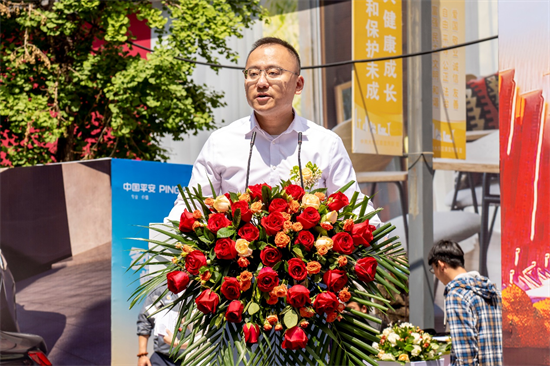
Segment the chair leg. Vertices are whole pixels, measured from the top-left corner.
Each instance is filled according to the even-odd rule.
[[[460,184],[461,178],[463,173],[462,172],[458,172],[458,175],[455,184],[455,189],[452,202],[451,205],[451,210],[456,210],[456,202]]]
[[[471,191],[474,209],[475,213],[478,214],[478,208],[477,197],[473,180],[472,173],[467,173],[469,184]]]
[[[496,219],[499,207],[498,204],[496,207],[495,205],[495,210],[492,218],[490,227],[487,240],[488,240],[489,243],[491,240],[492,235],[494,226],[495,224]]]
[[[490,184],[490,180],[487,173],[483,173],[482,186],[482,202],[480,244],[479,267],[479,271],[482,276],[488,276],[487,259],[487,254],[488,250],[489,242],[487,238],[488,234],[488,225],[489,217],[488,213],[489,203],[487,197],[489,194]]]

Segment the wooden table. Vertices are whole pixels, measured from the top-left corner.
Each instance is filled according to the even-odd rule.
[[[499,132],[496,130],[487,135],[467,144],[466,147],[466,160],[435,158],[433,160],[433,170],[446,170],[477,173],[483,173],[482,188],[482,205],[481,220],[480,247],[480,273],[487,277],[487,254],[489,243],[489,220],[488,209],[490,204],[500,204],[500,195],[495,195],[490,193],[490,174],[500,174],[499,155]]]

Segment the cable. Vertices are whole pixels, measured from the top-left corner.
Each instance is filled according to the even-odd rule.
[[[401,59],[413,57],[455,49],[492,40],[498,39],[498,35],[480,39],[455,45],[432,50],[401,55],[391,56],[369,59],[351,60],[331,63],[318,65],[306,66],[300,68],[303,70],[323,68],[342,66],[359,63],[364,63],[397,59]],[[240,66],[216,64],[188,59],[177,56],[175,58],[179,60],[200,65],[222,68],[241,70],[245,68]],[[149,52],[153,53],[155,50],[136,44],[131,41],[126,41],[126,43]]]
[[[250,149],[247,167],[246,184],[245,189],[245,193],[247,188],[248,190],[249,174],[250,170],[251,158],[255,141],[256,135],[256,131],[254,131],[251,138],[250,145]]]

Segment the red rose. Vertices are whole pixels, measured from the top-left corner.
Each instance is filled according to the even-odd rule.
[[[185,272],[176,270],[171,272],[166,275],[168,288],[173,293],[177,294],[185,289],[188,285],[190,281],[189,275]]]
[[[222,259],[228,260],[235,259],[237,255],[237,252],[235,246],[235,242],[229,238],[217,239],[214,250],[217,258]]]
[[[232,222],[226,218],[225,214],[221,213],[217,213],[215,214],[211,214],[208,220],[208,224],[207,226],[210,231],[215,234],[216,234],[219,229],[229,226]]]
[[[205,255],[199,250],[195,250],[191,252],[186,256],[185,265],[187,271],[193,275],[198,275],[199,273],[199,269],[207,264],[207,260]]]
[[[238,231],[238,235],[242,238],[250,242],[251,242],[258,239],[259,237],[259,231],[255,225],[248,223],[247,223]]]
[[[279,280],[277,272],[270,267],[263,267],[260,271],[257,277],[258,288],[263,292],[270,292],[273,288],[279,284]]]
[[[269,211],[270,213],[277,212],[284,212],[288,209],[288,204],[286,200],[281,198],[277,198],[272,200],[269,207]]]
[[[260,330],[258,324],[248,323],[243,326],[243,330],[245,338],[246,343],[253,344],[253,343],[257,343],[259,335]]]
[[[209,289],[205,289],[195,300],[197,305],[197,309],[205,314],[215,313],[217,307],[219,303],[219,295]]]
[[[286,220],[279,212],[274,212],[261,219],[261,223],[262,227],[266,230],[267,235],[274,235],[283,229],[283,225]]]
[[[260,257],[263,264],[267,267],[272,267],[281,260],[282,256],[282,253],[277,249],[270,246],[266,246],[260,253]]]
[[[224,196],[228,199],[230,203],[232,202],[231,195],[229,193],[225,193]]]
[[[271,190],[272,187],[265,183],[261,183],[263,184],[258,184],[250,186],[248,188],[250,192],[250,194],[253,200],[256,199],[262,200],[262,187],[265,186],[266,186]]]
[[[236,209],[240,209],[241,216],[241,220],[245,222],[249,222],[251,220],[252,216],[253,213],[249,210],[249,206],[247,202],[245,201],[239,201],[231,205],[232,213],[235,214]]]
[[[349,205],[349,200],[347,196],[341,192],[336,192],[329,196],[327,202],[327,206],[330,211],[337,211],[346,206]]]
[[[312,251],[310,250],[314,247],[315,238],[312,233],[306,230],[301,230],[298,234],[295,240],[295,245],[300,244],[304,246],[307,251]]]
[[[339,302],[335,294],[329,291],[321,293],[317,296],[313,304],[313,306],[317,314],[321,315],[324,313],[329,313],[334,312],[337,310]]]
[[[323,276],[323,281],[327,286],[328,290],[336,293],[340,291],[348,282],[348,278],[344,270],[335,269],[333,270],[328,270]]]
[[[306,348],[308,341],[307,336],[303,329],[298,326],[295,326],[285,332],[285,337],[281,346],[284,349],[294,350],[302,348]]]
[[[319,213],[315,208],[311,207],[308,207],[304,209],[304,211],[298,216],[296,217],[297,221],[301,223],[304,229],[309,229],[315,226],[319,223],[320,218],[321,218]]]
[[[226,312],[225,317],[228,322],[236,323],[240,323],[242,320],[242,315],[244,308],[243,304],[239,301],[235,300],[230,303]]]
[[[293,285],[287,292],[287,301],[290,306],[297,308],[303,308],[307,304],[311,304],[310,292],[305,286],[301,285]]]
[[[290,276],[296,280],[300,281],[304,280],[307,276],[307,271],[306,266],[303,260],[299,258],[293,258],[288,261],[288,271]]]
[[[193,230],[193,224],[194,224],[196,220],[193,216],[193,213],[191,213],[185,209],[184,208],[184,212],[181,214],[179,228],[180,232],[192,232]]]
[[[367,220],[364,222],[359,224],[355,224],[352,229],[351,233],[354,243],[356,246],[360,245],[369,246],[371,241],[373,240],[373,236],[372,231],[375,230],[375,226],[369,225],[369,221]]]
[[[236,300],[240,297],[241,291],[240,292],[241,287],[239,282],[236,278],[228,277],[224,277],[224,281],[221,287],[221,293],[229,300]]]
[[[336,234],[336,235],[332,237],[333,243],[333,250],[340,253],[349,255],[353,252],[355,248],[354,243],[352,236],[345,232],[341,232]]]
[[[365,257],[357,260],[355,267],[355,271],[359,280],[360,280],[366,283],[373,281],[375,278],[377,263],[376,259],[372,257]]]
[[[285,188],[286,193],[291,196],[295,200],[300,201],[305,193],[305,192],[300,186],[291,184]]]

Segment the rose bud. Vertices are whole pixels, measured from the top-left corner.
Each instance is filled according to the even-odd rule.
[[[281,345],[283,349],[295,350],[296,349],[304,348],[307,346],[308,340],[306,333],[304,332],[302,328],[295,326],[285,332],[284,339],[282,345]]]
[[[322,222],[320,226],[324,229],[328,231],[333,229],[333,226],[328,222]]]
[[[326,197],[326,195],[324,193],[320,192],[315,192],[314,195],[319,198],[320,201],[324,201]]]
[[[287,262],[288,264],[288,272],[291,277],[298,281],[303,281],[307,276],[307,271],[306,266],[303,260],[299,258],[292,258]]]
[[[344,302],[348,302],[349,301],[351,297],[351,293],[349,292],[347,287],[343,289],[339,292],[339,299]]]
[[[347,265],[348,261],[347,257],[343,256],[339,256],[337,259],[337,260],[339,267],[343,267]]]
[[[285,192],[293,198],[294,200],[299,201],[301,200],[305,193],[305,192],[300,186],[291,184],[286,187],[285,188]]]
[[[214,292],[209,289],[205,289],[195,300],[197,307],[197,309],[205,314],[215,313],[220,299],[218,294]]]
[[[307,230],[308,229],[312,228],[318,224],[321,218],[319,213],[316,208],[312,207],[306,207],[302,213],[296,217],[296,220],[302,224],[303,228]]]
[[[224,277],[224,281],[221,287],[221,293],[229,300],[235,300],[239,298],[241,293],[239,281],[235,278],[229,277]]]
[[[226,312],[225,317],[228,322],[236,323],[240,323],[242,320],[242,315],[244,308],[243,304],[239,301],[235,300],[230,303]]]
[[[200,219],[202,216],[202,215],[201,211],[197,210],[196,209],[193,213],[193,217],[196,219]]]
[[[226,212],[230,209],[231,203],[229,199],[225,196],[224,195],[220,195],[219,197],[218,195],[214,201],[213,206],[215,210],[221,213],[225,213]]]
[[[269,315],[268,317],[267,315],[266,321],[270,323],[272,325],[276,324],[278,322],[278,318],[277,315]]]
[[[251,344],[257,343],[258,341],[259,334],[260,330],[258,324],[248,323],[243,326],[243,330],[245,338],[246,343]]]
[[[184,290],[188,285],[190,281],[189,275],[182,271],[172,271],[166,275],[167,279],[167,285],[169,290],[174,293],[177,294]]]
[[[204,201],[205,205],[210,206],[212,206],[214,203],[214,199],[210,197],[206,198]]]
[[[184,208],[184,212],[181,214],[179,228],[180,232],[192,232],[193,230],[193,225],[196,221],[196,219],[193,214],[194,213],[191,213],[185,209]]]
[[[299,309],[300,313],[300,316],[304,318],[310,318],[314,316],[315,315],[315,311],[313,309],[309,308],[301,308]]]
[[[343,303],[339,303],[337,311],[340,313],[341,313],[345,310],[346,306],[347,305]]]
[[[306,167],[302,169],[302,176],[304,180],[308,180],[312,179],[313,175],[313,173],[311,169]]]
[[[208,271],[206,271],[200,275],[200,277],[201,281],[205,281],[205,282],[210,280],[211,276],[211,273]]]
[[[360,259],[356,262],[355,269],[358,279],[366,283],[370,282],[374,280],[376,274],[377,262],[375,258],[371,257],[366,257]]]
[[[237,262],[240,267],[243,268],[247,268],[250,263],[248,259],[244,257],[240,257]]]
[[[264,323],[263,328],[265,331],[269,331],[273,328],[271,324],[267,323]]]
[[[344,221],[343,230],[348,232],[352,231],[353,227],[354,227],[354,223],[353,219],[347,219]]]
[[[335,269],[333,270],[328,270],[323,276],[323,282],[326,284],[329,291],[338,292],[343,289],[343,287],[347,284],[348,280],[346,273],[342,270]]]
[[[281,324],[279,322],[275,327],[275,331],[281,331],[283,328]]]
[[[305,286],[301,285],[294,285],[288,290],[287,295],[287,303],[291,306],[297,308],[303,308],[307,304],[311,304],[310,292]]]
[[[176,257],[172,257],[171,260],[172,263],[175,264],[180,260]]]
[[[306,328],[309,326],[309,322],[305,320],[302,320],[300,323],[300,327],[305,329]]]
[[[207,264],[207,260],[205,255],[199,250],[194,250],[186,256],[185,265],[186,269],[190,274],[195,275],[195,276],[199,274],[199,269]]]
[[[346,195],[341,192],[337,192],[331,195],[330,195],[327,201],[327,206],[329,210],[333,211],[337,211],[346,206],[349,205],[349,201]]]

